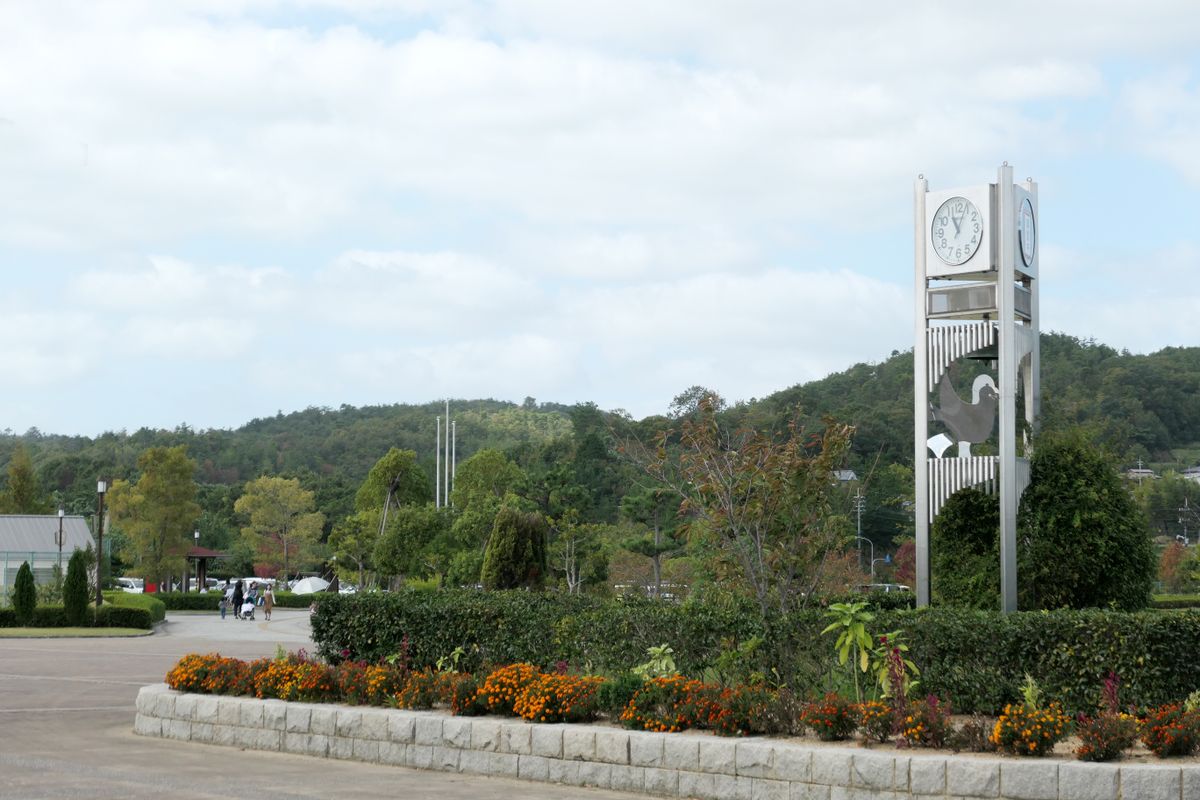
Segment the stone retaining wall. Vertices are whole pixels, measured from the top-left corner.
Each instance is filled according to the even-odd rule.
[[[533,724],[518,720],[456,717],[441,713],[300,703],[179,693],[159,684],[141,688],[137,700],[136,734],[180,740],[480,775],[491,775],[666,796],[729,800],[870,800],[1000,798],[1011,800],[1197,800],[1200,796],[1200,766],[1087,764],[1073,761],[875,752],[851,747],[821,747],[767,739],[730,739],[699,733],[663,734],[623,730],[599,725]]]

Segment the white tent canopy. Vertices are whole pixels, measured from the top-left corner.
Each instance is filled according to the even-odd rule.
[[[308,577],[300,580],[292,587],[291,591],[295,594],[310,594],[320,592],[326,589],[331,583],[319,577]]]

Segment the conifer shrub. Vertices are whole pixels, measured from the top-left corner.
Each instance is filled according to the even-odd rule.
[[[36,589],[32,572],[29,564],[26,560],[19,568],[15,579],[12,599],[12,603],[18,625],[27,626],[32,623],[36,606]]]
[[[77,548],[72,554],[68,563],[67,571],[63,587],[63,605],[67,624],[71,626],[82,626],[87,624],[88,592],[87,566],[85,553]]]

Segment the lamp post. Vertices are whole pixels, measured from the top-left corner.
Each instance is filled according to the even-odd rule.
[[[854,536],[856,540],[867,542],[870,547],[871,569],[872,582],[873,582],[874,572],[874,560],[875,562],[873,541],[865,537],[859,536]],[[861,543],[858,547],[860,553],[859,566],[861,569]]]
[[[871,582],[875,584],[875,564],[878,562],[882,562],[886,564],[891,564],[891,557],[888,553],[885,557],[876,559],[873,558],[871,564]]]
[[[58,510],[58,530],[56,538],[56,542],[58,547],[58,564],[60,575],[62,568],[63,531],[63,526],[65,513],[65,509],[60,507]]]
[[[200,573],[200,567],[201,561],[199,556],[197,553],[196,560],[195,574],[196,576],[196,589],[198,593],[200,590],[200,582],[201,578]],[[199,546],[200,533],[197,528],[194,532],[194,545],[197,549]]]
[[[108,487],[106,481],[102,479],[97,482],[98,503],[97,508],[96,541],[97,545],[96,560],[96,578],[95,605],[98,610],[103,603],[102,590],[103,535],[104,513],[104,498]]]

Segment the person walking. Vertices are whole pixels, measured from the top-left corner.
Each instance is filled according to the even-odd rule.
[[[223,593],[220,602],[221,620],[225,619],[227,611],[232,604],[233,600],[234,587],[227,579],[223,588]]]
[[[275,599],[272,586],[268,583],[264,589],[262,596],[262,602],[265,620],[268,621],[271,619],[272,610],[275,603]]]
[[[233,597],[233,605],[235,617],[241,619],[242,617],[241,610],[244,600],[243,583],[240,579],[234,584]]]

